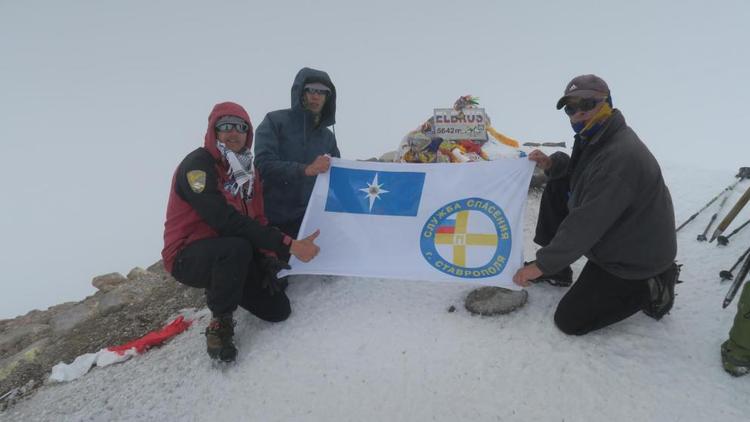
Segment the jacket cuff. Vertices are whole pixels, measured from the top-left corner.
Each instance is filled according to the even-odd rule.
[[[554,274],[548,270],[545,265],[541,264],[540,263],[538,258],[536,259],[534,263],[535,263],[538,269],[544,274]]]
[[[565,172],[569,159],[568,155],[560,151],[553,153],[550,157],[552,164],[549,169],[543,171],[549,180],[557,179],[565,175]]]
[[[293,238],[286,234],[282,233],[283,236],[282,241],[282,251],[284,251],[286,255],[291,255],[291,247],[292,243],[294,240]]]

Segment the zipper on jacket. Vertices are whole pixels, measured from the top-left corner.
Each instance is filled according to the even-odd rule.
[[[243,199],[241,201],[242,203],[244,212],[246,216],[251,217],[249,213],[248,210],[247,202]]]

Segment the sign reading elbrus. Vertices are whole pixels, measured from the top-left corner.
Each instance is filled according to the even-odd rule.
[[[433,128],[435,136],[448,140],[455,140],[466,139],[487,141],[487,135],[486,128],[488,124],[488,120],[484,108],[477,108],[458,110],[447,108],[443,109],[434,109],[434,121]]]

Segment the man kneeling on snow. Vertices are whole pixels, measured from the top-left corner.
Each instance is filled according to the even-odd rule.
[[[674,297],[674,285],[680,272],[674,261],[676,250],[675,222],[671,197],[656,160],[625,121],[620,111],[613,108],[609,88],[602,79],[594,75],[582,75],[569,82],[556,107],[564,109],[576,134],[571,157],[561,152],[548,156],[536,149],[528,157],[546,172],[549,179],[542,196],[534,241],[543,247],[537,251],[536,261],[519,270],[514,277],[514,282],[525,287],[535,281],[547,281],[554,285],[569,286],[572,282],[571,264],[584,254],[588,260],[577,280],[560,302],[555,314],[555,323],[566,334],[582,335],[624,319],[641,310],[658,320],[672,308]]]
[[[276,275],[281,268],[289,268],[288,264],[275,257],[293,255],[305,263],[317,255],[319,248],[314,242],[318,231],[300,241],[294,240],[277,229],[268,225],[264,214],[261,182],[252,165],[252,128],[249,116],[242,106],[228,102],[216,105],[210,115],[204,145],[187,155],[174,173],[167,209],[164,237],[165,244],[162,255],[166,269],[182,284],[205,289],[207,304],[213,316],[206,330],[207,351],[211,358],[229,362],[235,359],[237,350],[233,342],[234,328],[233,312],[239,305],[265,321],[277,322],[285,320],[291,313],[290,303]]]

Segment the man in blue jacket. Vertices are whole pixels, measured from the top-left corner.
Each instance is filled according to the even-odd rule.
[[[328,171],[330,164],[330,157],[340,157],[335,135],[327,128],[335,123],[336,99],[336,90],[327,72],[305,67],[298,72],[291,89],[291,108],[271,112],[267,114],[255,133],[255,164],[263,178],[263,189],[266,215],[271,224],[296,239],[317,175]]]

